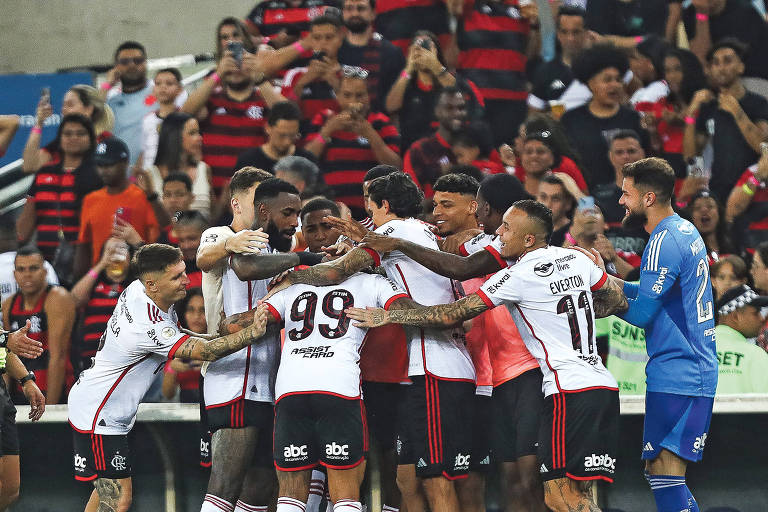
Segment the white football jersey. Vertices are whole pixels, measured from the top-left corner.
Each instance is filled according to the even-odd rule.
[[[544,375],[543,388],[545,396],[564,391],[576,391],[594,387],[617,388],[617,382],[604,366],[597,351],[594,325],[595,321],[591,291],[601,288],[608,276],[586,256],[576,250],[548,246],[525,254],[514,266],[497,272],[476,292],[490,308],[505,303],[529,351],[538,361]]]
[[[207,324],[208,334],[214,334],[218,332],[218,328],[220,321],[220,314],[223,309],[222,278],[228,267],[227,260],[222,260],[208,272],[202,272],[202,288],[206,320]],[[198,254],[202,248],[213,245],[233,236],[235,233],[230,226],[215,226],[207,229],[203,232],[198,250]]]
[[[272,325],[258,341],[234,353],[209,363],[206,370],[204,382],[204,395],[206,408],[222,406],[243,398],[254,401],[267,402],[274,402],[274,385],[280,353],[280,336],[279,329]],[[222,305],[224,314],[228,316],[247,311],[256,307],[259,301],[267,292],[267,286],[270,279],[247,281],[241,281],[228,264],[222,278]],[[261,250],[263,254],[271,254],[272,250],[268,247]]]
[[[344,310],[350,307],[381,307],[387,310],[393,301],[407,296],[396,284],[381,275],[356,273],[341,283],[330,286],[293,285],[277,293],[266,301],[270,311],[277,321],[285,323],[285,337],[276,385],[276,395],[278,400],[287,394],[312,392],[338,395],[349,398],[359,398],[361,380],[359,364],[361,350],[367,330],[354,326],[354,322],[345,315]]]
[[[429,374],[435,377],[475,382],[474,366],[465,345],[466,341],[463,329],[459,328],[443,329],[421,328],[406,328],[409,341],[409,376],[415,376]],[[438,275],[419,264],[399,251],[393,251],[382,257],[373,251],[369,250],[377,261],[385,270],[389,278],[399,285],[414,301],[427,306],[453,302],[462,296],[452,279]],[[374,231],[379,234],[400,238],[439,251],[436,236],[430,230],[427,224],[415,219],[396,219],[386,223]]]
[[[69,421],[79,432],[113,435],[127,434],[134,424],[138,406],[156,376],[162,369],[167,360],[173,358],[176,351],[189,337],[180,331],[173,306],[165,313],[146,295],[143,283],[136,279],[124,290],[103,334],[92,367],[83,372],[69,393],[68,404]]]

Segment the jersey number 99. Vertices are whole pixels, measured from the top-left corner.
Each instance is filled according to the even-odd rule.
[[[317,326],[321,335],[329,339],[336,339],[345,335],[349,327],[350,320],[343,311],[354,305],[354,299],[349,291],[342,289],[335,289],[326,294],[322,301],[322,312],[326,316],[337,321],[336,325],[324,324]],[[318,301],[318,295],[311,291],[307,291],[297,297],[291,307],[290,318],[292,322],[302,322],[301,328],[295,328],[288,331],[288,338],[293,341],[298,341],[306,338],[311,335],[315,327],[315,314]],[[337,298],[341,299],[341,308],[335,308],[333,301]]]

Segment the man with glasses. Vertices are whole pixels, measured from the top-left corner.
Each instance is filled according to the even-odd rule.
[[[384,110],[384,102],[388,92],[405,66],[405,61],[402,51],[374,30],[376,0],[345,0],[342,11],[344,24],[347,29],[346,35],[338,54],[338,59],[342,64],[359,66],[369,71],[368,81],[369,93],[374,110]]]
[[[240,169],[247,166],[251,166],[274,173],[274,165],[282,158],[288,156],[299,156],[315,161],[315,156],[302,148],[297,147],[296,143],[300,137],[300,129],[301,111],[293,102],[284,101],[274,104],[267,117],[267,124],[264,129],[268,140],[260,146],[247,150],[239,156],[235,168]]]
[[[308,131],[306,149],[316,155],[320,162],[324,180],[335,195],[337,201],[344,202],[351,210],[354,217],[360,219],[366,217],[362,196],[362,186],[367,170],[379,164],[386,164],[401,168],[400,145],[400,136],[396,127],[384,113],[372,111],[367,83],[368,72],[360,67],[343,66],[338,98],[339,111],[327,110],[316,115]]]

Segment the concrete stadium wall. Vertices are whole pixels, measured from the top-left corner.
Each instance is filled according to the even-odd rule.
[[[229,0],[225,2],[205,0],[171,0],[167,1],[145,0],[2,0],[2,15],[0,19],[0,74],[52,72],[59,68],[110,63],[115,47],[124,40],[133,39],[145,44],[150,58],[213,51],[215,26],[221,18],[232,15],[243,18],[259,0]]]

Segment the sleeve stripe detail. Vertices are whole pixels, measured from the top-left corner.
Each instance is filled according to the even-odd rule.
[[[368,253],[374,260],[374,265],[377,267],[381,265],[381,258],[378,252],[366,247],[362,248],[362,249]]]
[[[491,245],[487,245],[484,249],[490,253],[496,260],[500,267],[500,269],[506,268],[508,266],[505,261],[501,256],[499,252],[493,247]]]
[[[408,294],[403,293],[399,293],[389,298],[386,302],[383,309],[388,310],[393,302],[399,299],[404,298],[409,298]]]
[[[483,290],[479,289],[474,293],[479,296],[483,302],[487,306],[491,309],[495,308],[496,306],[490,299]]]
[[[466,243],[464,244],[462,244],[459,248],[459,253],[460,255],[465,257],[469,255],[469,254],[465,247]]]
[[[269,311],[278,323],[282,322],[282,318],[280,314],[277,310],[277,309],[272,306],[269,302],[265,302]]]
[[[176,352],[180,346],[190,338],[190,336],[188,335],[184,335],[175,343],[171,349],[168,354],[168,358],[169,360],[174,358]]]
[[[591,286],[590,290],[594,292],[595,291],[599,289],[604,285],[608,278],[607,272],[603,272],[602,276],[597,283],[596,283],[592,286]]]
[[[658,271],[658,262],[663,240],[667,233],[667,229],[661,232],[656,234],[649,244],[647,253],[648,257],[646,264],[643,270],[655,272]]]

